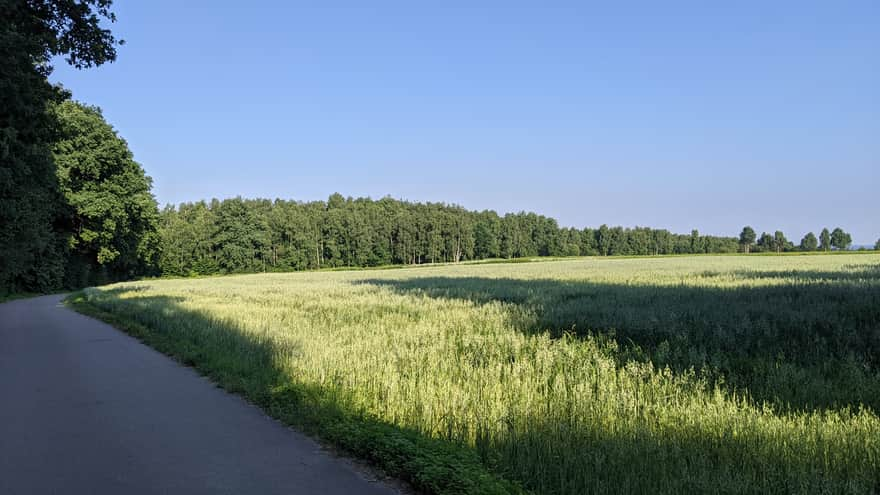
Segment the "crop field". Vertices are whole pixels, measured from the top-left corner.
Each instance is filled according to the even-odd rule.
[[[523,491],[545,494],[608,493],[873,493],[880,489],[880,253],[800,256],[713,256],[625,259],[592,258],[536,263],[453,265],[390,270],[272,274],[131,282],[87,290],[70,299],[74,307],[109,321],[207,375],[225,388],[241,394],[274,416],[412,483],[416,488],[435,493],[501,493]]]

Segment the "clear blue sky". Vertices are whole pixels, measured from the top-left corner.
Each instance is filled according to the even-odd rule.
[[[873,243],[880,235],[880,1],[612,2],[467,2],[427,8],[424,2],[357,2],[329,9],[324,2],[117,1],[115,32],[127,41],[114,64],[80,73],[59,62],[53,80],[62,82],[81,101],[100,106],[154,180],[154,192],[161,203],[236,196],[322,200],[335,191],[348,195],[453,202],[472,209],[529,210],[556,217],[564,226],[639,225],[735,235],[745,223],[759,231],[781,229],[796,242],[806,231],[841,225],[850,230],[856,243]]]

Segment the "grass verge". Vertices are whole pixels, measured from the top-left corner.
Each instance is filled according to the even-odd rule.
[[[0,294],[0,303],[3,303],[15,300],[36,297],[45,294],[29,293],[11,293],[7,294]]]
[[[270,367],[260,368],[244,365],[229,366],[236,356],[207,353],[184,337],[153,330],[122,315],[109,313],[89,303],[81,291],[69,296],[64,302],[72,309],[110,324],[185,365],[192,367],[227,391],[240,395],[275,419],[328,443],[345,453],[368,462],[388,475],[405,481],[418,491],[433,494],[489,494],[526,493],[519,485],[505,479],[486,467],[477,454],[469,449],[440,440],[425,437],[416,432],[385,423],[367,415],[361,415],[342,410],[315,390],[291,382]]]

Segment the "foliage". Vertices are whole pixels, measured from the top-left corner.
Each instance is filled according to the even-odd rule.
[[[775,241],[773,236],[766,232],[762,232],[762,234],[758,240],[757,243],[758,250],[762,252],[772,251],[776,251]]]
[[[242,392],[272,414],[297,424],[309,424],[326,438],[415,481],[419,488],[438,493],[479,492],[485,477],[458,453],[468,467],[450,469],[450,458],[436,452],[439,444],[471,453],[494,475],[517,481],[536,493],[872,493],[880,482],[880,298],[880,257],[874,254],[836,256],[591,259],[543,263],[450,265],[396,270],[257,275],[193,280],[160,280],[128,283],[87,291],[81,303],[139,328],[137,335],[201,369],[233,391]]]
[[[829,251],[831,246],[831,237],[828,229],[824,227],[820,234],[820,249],[823,251]]]
[[[177,208],[167,207],[161,213],[160,233],[163,248],[160,263],[163,275],[178,275],[278,271],[342,267],[368,267],[395,264],[417,264],[500,258],[591,255],[645,255],[736,252],[736,238],[704,236],[695,231],[690,235],[677,235],[664,230],[637,227],[633,229],[603,226],[598,229],[560,228],[554,219],[526,212],[500,216],[493,211],[472,212],[458,206],[439,203],[414,203],[385,198],[376,201],[366,198],[351,199],[334,193],[327,201],[304,202],[238,198],[181,204]]]
[[[3,303],[19,299],[29,298],[34,297],[40,295],[33,293],[7,293],[5,294],[0,294],[0,303]]]
[[[782,231],[777,230],[774,235],[773,242],[773,246],[777,253],[790,250],[794,247],[787,239]]]
[[[738,238],[702,235],[695,229],[688,235],[643,227],[630,228],[602,226],[582,229],[560,227],[554,219],[533,213],[522,212],[500,216],[494,211],[469,211],[459,206],[440,203],[416,203],[392,199],[346,198],[336,192],[326,201],[300,202],[296,201],[236,198],[167,206],[161,213],[160,228],[162,251],[160,265],[162,274],[178,276],[333,268],[442,263],[499,258],[585,256],[619,256],[751,252],[755,239],[754,230],[746,226]],[[780,230],[773,235],[764,232],[757,243],[756,252],[794,252],[796,248]]]
[[[852,239],[849,233],[844,231],[838,227],[833,230],[831,234],[831,246],[837,249],[842,250],[847,250],[852,243]]]
[[[60,185],[66,204],[70,205],[69,224],[60,229],[69,233],[68,245],[72,248],[67,268],[67,285],[75,287],[120,280],[147,273],[155,266],[158,249],[158,208],[150,191],[151,181],[139,164],[134,161],[126,143],[104,119],[99,109],[70,101],[66,101],[52,108],[60,128],[52,149]]]
[[[66,98],[65,92],[49,84],[47,78],[53,68],[49,63],[52,56],[64,55],[70,63],[79,68],[89,67],[114,60],[116,42],[111,33],[100,26],[101,19],[114,21],[109,0],[0,0],[0,68],[0,148],[0,287],[0,293],[27,291],[45,292],[61,286],[64,275],[67,235],[57,230],[56,225],[64,222],[66,208],[59,188],[50,148],[55,136],[55,121],[48,108]]]
[[[816,237],[812,232],[808,232],[802,239],[799,247],[801,251],[816,251],[818,247],[818,241]]]
[[[744,252],[749,253],[751,246],[755,242],[756,238],[756,234],[753,228],[749,226],[745,226],[740,235],[739,240]]]

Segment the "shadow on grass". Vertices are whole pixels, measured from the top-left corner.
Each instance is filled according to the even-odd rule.
[[[847,281],[858,282],[875,282],[880,281],[880,266],[849,265],[838,271],[820,270],[737,270],[732,272],[736,278],[755,279],[784,279],[799,282],[805,281],[826,283]],[[724,272],[704,272],[716,276],[722,276]]]
[[[848,471],[840,459],[794,458],[779,455],[779,439],[759,436],[721,437],[695,426],[679,428],[676,437],[662,438],[635,430],[577,423],[561,414],[515,419],[506,432],[485,436],[474,449],[450,440],[430,438],[414,430],[401,428],[355,410],[350,392],[340,388],[322,387],[300,383],[277,365],[278,355],[291,355],[296,349],[278,347],[277,341],[243,329],[212,315],[183,307],[183,298],[144,295],[135,289],[119,288],[94,293],[91,297],[76,294],[69,303],[77,309],[110,322],[157,349],[195,368],[232,393],[238,393],[283,422],[318,436],[354,456],[370,461],[391,475],[408,481],[418,490],[437,494],[514,493],[521,491],[512,479],[539,493],[662,493],[703,492],[730,493],[778,491],[857,492],[880,483],[862,470]],[[511,281],[433,279],[433,297],[451,297],[450,291],[461,290],[469,294],[480,286],[483,300],[493,300],[485,292]],[[529,284],[509,286],[529,294],[551,287]],[[408,292],[425,288],[408,286],[398,288]]]
[[[812,283],[729,288],[697,286],[653,286],[539,279],[424,277],[401,280],[372,279],[361,282],[390,289],[409,296],[466,300],[475,304],[504,303],[525,309],[532,317],[520,323],[519,331],[530,333],[548,332],[555,338],[567,333],[602,335],[615,340],[619,346],[618,362],[651,360],[655,364],[681,371],[693,367],[723,381],[726,386],[783,410],[812,410],[864,405],[880,412],[880,268],[872,267],[849,273],[799,271],[796,278]],[[756,278],[787,277],[789,272],[747,272]]]
[[[294,355],[298,349],[289,347],[281,348],[268,336],[246,332],[235,325],[204,312],[183,308],[183,297],[138,295],[143,290],[135,286],[103,290],[86,295],[87,290],[73,295],[66,303],[79,311],[112,324],[154,348],[199,371],[227,391],[241,395],[273,417],[310,434],[314,434],[345,452],[376,465],[388,475],[407,481],[417,490],[433,493],[463,494],[472,493],[517,493],[522,491],[517,485],[492,472],[473,450],[451,443],[425,437],[418,432],[395,426],[346,407],[354,402],[346,391],[338,388],[313,386],[297,382],[276,364],[279,354]]]

